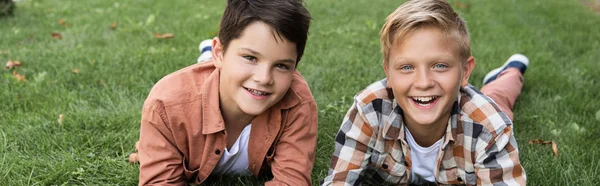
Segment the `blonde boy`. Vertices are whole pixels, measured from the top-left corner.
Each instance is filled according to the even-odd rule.
[[[355,101],[345,117],[336,139],[336,144],[328,177],[323,180],[322,185],[359,185],[363,183],[383,184],[418,185],[454,184],[473,185],[525,185],[526,179],[524,170],[519,160],[517,144],[513,135],[511,109],[522,88],[522,76],[528,64],[527,58],[522,55],[514,55],[501,67],[489,73],[484,82],[483,94],[467,83],[476,61],[471,55],[469,34],[463,19],[458,16],[446,1],[438,0],[413,0],[405,3],[388,16],[381,32],[382,53],[384,57],[383,65],[386,78],[372,84],[355,96]]]

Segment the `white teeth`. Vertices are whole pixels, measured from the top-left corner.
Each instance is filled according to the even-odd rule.
[[[260,96],[264,96],[268,94],[268,93],[256,90],[255,89],[251,89],[247,88],[247,90],[253,94]]]
[[[428,102],[436,98],[433,96],[429,96],[427,97],[411,97],[414,99],[420,102]]]

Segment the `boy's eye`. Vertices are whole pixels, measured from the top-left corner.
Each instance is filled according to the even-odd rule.
[[[405,66],[401,66],[400,69],[401,70],[405,71],[409,71],[413,69],[413,67],[409,65],[403,65]]]
[[[290,67],[284,64],[277,64],[276,67],[283,70],[287,70],[292,69]]]
[[[434,68],[439,69],[449,68],[448,67],[448,66],[444,64],[440,64],[442,63],[434,65]]]
[[[252,61],[256,61],[256,57],[252,56],[243,56],[243,58],[245,58],[247,60]]]

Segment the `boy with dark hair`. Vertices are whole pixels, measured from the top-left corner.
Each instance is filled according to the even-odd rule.
[[[200,184],[210,177],[225,175],[272,175],[273,179],[264,185],[311,185],[311,171],[313,166],[317,135],[317,107],[306,82],[296,68],[304,52],[311,16],[298,0],[228,0],[220,25],[219,36],[211,41],[211,60],[182,69],[163,78],[154,86],[144,104],[137,154],[132,154],[130,161],[140,161],[140,185],[152,184],[183,185],[190,183]]]
[[[468,83],[475,61],[470,51],[470,41],[466,24],[445,0],[410,0],[399,7],[387,18],[381,32],[383,66],[386,78],[370,85],[355,96],[355,101],[345,117],[335,140],[335,149],[331,162],[329,174],[323,181],[322,185],[358,185],[365,183],[406,185],[410,184],[419,185],[525,185],[526,181],[525,172],[519,160],[517,144],[513,134],[511,110],[522,88],[522,77],[529,62],[525,56],[518,54],[514,55],[501,67],[490,72],[484,79],[484,85],[481,93]]]

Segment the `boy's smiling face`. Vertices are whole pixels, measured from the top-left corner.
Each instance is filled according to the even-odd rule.
[[[410,127],[424,127],[428,126],[437,128],[445,126],[449,119],[453,103],[458,99],[459,87],[468,85],[468,79],[473,68],[474,64],[474,59],[470,56],[464,65],[456,47],[456,41],[442,33],[439,29],[431,27],[424,27],[416,30],[404,37],[401,42],[396,41],[390,49],[390,53],[389,58],[384,66],[384,70],[388,81],[388,86],[392,88],[395,99],[403,110],[406,124]]]
[[[220,90],[219,90],[221,110],[229,115],[239,117],[250,117],[259,115],[280,101],[286,93],[290,86],[292,81],[297,59],[296,44],[291,42],[277,34],[273,28],[262,22],[257,21],[249,24],[238,38],[232,40],[229,44],[226,51],[223,51],[223,47],[217,37],[213,41],[213,59],[215,59],[215,66],[220,69]]]

